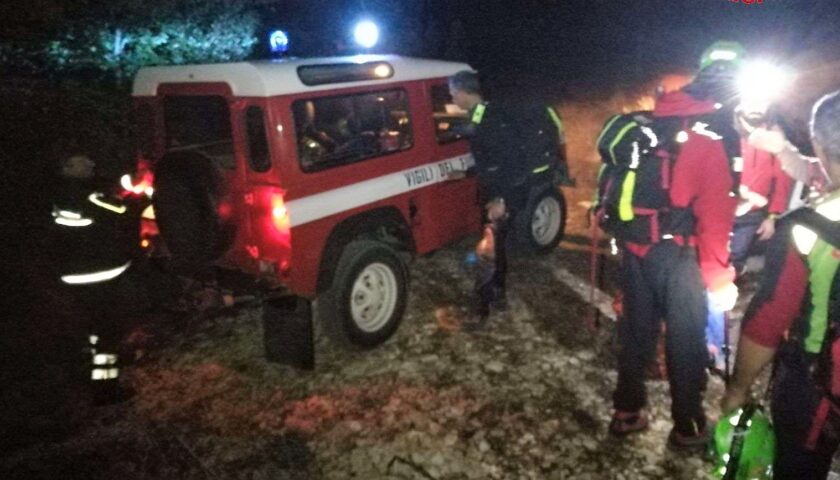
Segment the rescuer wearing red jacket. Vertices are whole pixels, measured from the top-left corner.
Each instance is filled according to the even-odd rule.
[[[613,396],[615,411],[609,431],[618,436],[646,429],[648,422],[644,409],[647,402],[644,380],[647,367],[654,355],[662,318],[666,321],[666,360],[672,399],[672,417],[675,423],[667,443],[674,448],[702,448],[709,438],[702,404],[702,394],[705,389],[708,354],[705,339],[707,289],[710,302],[725,310],[731,309],[737,296],[733,270],[729,265],[728,245],[736,203],[732,194],[734,178],[730,164],[733,140],[736,150],[738,136],[731,124],[732,107],[724,104],[724,99],[731,99],[736,65],[729,56],[724,62],[709,53],[733,44],[717,44],[704,55],[700,72],[692,83],[680,91],[667,94],[659,98],[653,116],[684,118],[686,127],[678,134],[679,150],[673,169],[670,190],[671,209],[693,217],[693,231],[688,235],[666,232],[653,244],[636,244],[625,242],[622,263],[622,289],[624,293],[624,319],[619,325],[618,382]],[[712,124],[696,121],[697,117],[719,119]]]
[[[755,127],[764,124],[762,115],[739,112],[737,126],[742,135],[741,146],[741,156],[743,160],[743,168],[739,190],[740,201],[736,211],[736,216],[731,239],[731,262],[737,273],[742,272],[751,248],[757,237],[758,241],[768,241],[774,232],[775,219],[787,209],[792,184],[792,180],[783,170],[780,160],[774,155],[766,151],[751,146],[748,140],[749,132]]]

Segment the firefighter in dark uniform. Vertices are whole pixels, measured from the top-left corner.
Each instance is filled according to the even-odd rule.
[[[477,74],[470,71],[461,71],[449,78],[449,90],[455,104],[468,112],[469,123],[463,126],[457,133],[470,139],[480,190],[481,198],[487,220],[491,223],[494,240],[492,244],[492,266],[483,276],[480,271],[476,283],[471,319],[465,325],[466,330],[478,330],[484,326],[492,307],[503,311],[506,307],[506,284],[507,262],[505,244],[514,216],[525,209],[533,186],[547,182],[554,182],[558,178],[568,179],[563,162],[558,161],[557,153],[562,134],[562,124],[558,115],[552,108],[530,102],[516,101],[485,102],[481,92]]]
[[[61,161],[52,209],[54,235],[53,244],[57,252],[56,265],[61,284],[68,289],[75,300],[87,334],[86,348],[89,352],[89,379],[93,388],[94,400],[98,403],[108,403],[126,398],[127,390],[120,388],[119,379],[121,363],[117,350],[138,299],[133,284],[128,278],[136,236],[132,236],[128,207],[119,199],[105,194],[103,190],[97,188],[94,162],[85,155],[75,155]]]

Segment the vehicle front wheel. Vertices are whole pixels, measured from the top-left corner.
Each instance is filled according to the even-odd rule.
[[[367,240],[352,241],[345,247],[339,260],[331,288],[321,297],[321,316],[326,324],[326,330],[333,339],[343,344],[347,343],[364,348],[372,348],[384,342],[394,334],[400,324],[406,307],[408,275],[406,267],[394,250],[379,242]]]
[[[547,253],[555,249],[564,236],[566,220],[566,204],[562,195],[556,188],[547,188],[530,197],[526,210],[517,215],[516,224],[517,235],[521,242],[532,251],[539,253]]]

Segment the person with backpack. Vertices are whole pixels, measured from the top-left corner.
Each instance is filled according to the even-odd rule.
[[[610,433],[621,437],[647,428],[645,374],[654,356],[663,317],[666,325],[666,364],[671,391],[673,427],[667,445],[675,449],[702,449],[708,441],[707,421],[702,403],[708,357],[704,333],[707,317],[706,297],[721,310],[731,309],[738,295],[729,261],[728,243],[736,205],[734,194],[739,176],[735,170],[738,136],[732,125],[735,75],[743,50],[736,44],[721,41],[707,50],[701,61],[701,68],[692,83],[678,91],[665,94],[658,100],[655,111],[615,116],[606,123],[598,142],[605,163],[600,176],[596,217],[603,229],[614,236],[622,249],[621,279],[623,319],[618,326],[618,381],[613,397],[615,411],[609,427]]]
[[[479,257],[484,259],[477,271],[471,318],[463,324],[466,331],[483,330],[489,316],[491,307],[501,310],[507,309],[506,294],[507,262],[506,245],[513,218],[527,207],[531,188],[543,182],[553,182],[555,176],[566,179],[565,163],[558,160],[558,148],[563,132],[562,122],[553,108],[533,102],[510,98],[490,103],[484,100],[476,72],[462,70],[449,78],[449,88],[454,104],[468,112],[469,123],[456,133],[470,139],[471,151],[474,157],[481,198],[489,228],[485,230],[483,245],[493,245],[492,252],[479,252]],[[450,178],[457,178],[465,172],[454,172]],[[488,250],[480,245],[478,250]]]
[[[775,368],[771,385],[771,408],[777,444],[774,474],[777,479],[818,479],[827,477],[840,441],[840,300],[840,274],[840,188],[840,99],[840,91],[822,97],[812,109],[811,136],[814,149],[826,170],[830,183],[826,193],[810,207],[804,207],[782,217],[767,252],[765,271],[760,288],[747,310],[737,351],[734,375],[726,390],[721,406],[724,414],[748,404],[750,388],[765,367],[775,360]]]

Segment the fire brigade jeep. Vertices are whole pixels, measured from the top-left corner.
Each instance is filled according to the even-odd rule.
[[[405,258],[430,252],[480,229],[481,216],[475,176],[452,180],[447,172],[468,169],[473,163],[468,141],[458,136],[456,125],[470,120],[450,102],[446,77],[471,67],[466,64],[389,56],[362,56],[144,68],[136,75],[133,90],[141,148],[138,169],[154,185],[153,212],[144,213],[142,245],[166,249],[174,262],[195,273],[207,265],[237,269],[301,298],[318,299],[319,316],[330,336],[361,347],[375,347],[396,331],[406,307],[408,280]],[[555,186],[534,198],[534,240],[538,246],[552,248],[564,233],[565,205]]]

